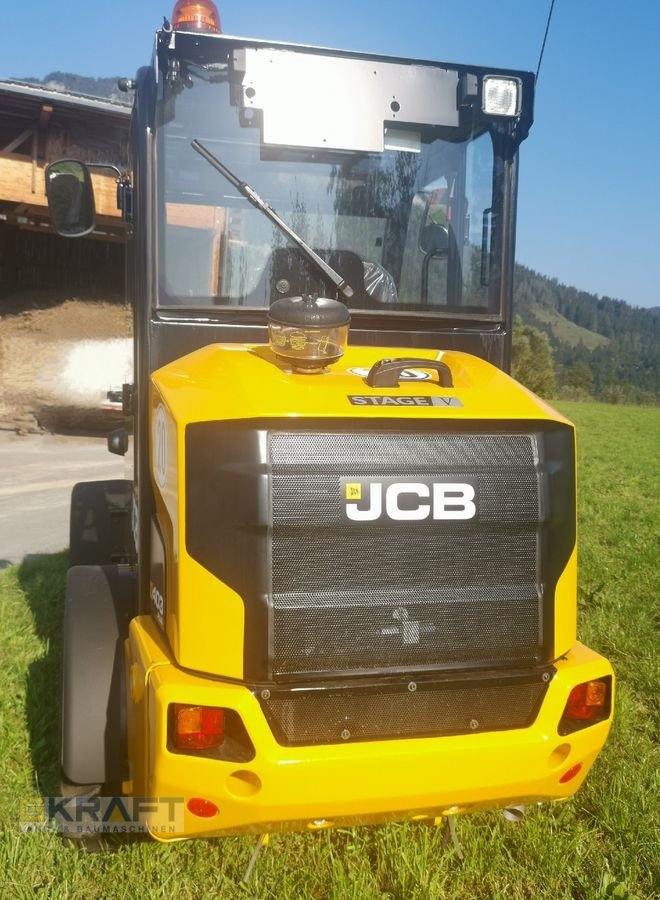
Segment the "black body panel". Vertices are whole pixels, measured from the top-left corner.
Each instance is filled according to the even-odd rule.
[[[196,423],[186,431],[186,545],[194,558],[243,597],[246,611],[245,680],[272,681],[396,671],[534,667],[551,661],[554,644],[554,590],[575,543],[572,429],[552,423],[522,422],[487,431],[482,423],[445,423],[436,429],[428,424],[380,422],[361,432],[354,421],[303,422],[297,431],[282,423]],[[347,522],[341,515],[344,482],[368,477],[382,480],[458,482],[475,486],[477,514],[467,521]]]
[[[402,680],[382,679],[375,683],[345,686],[331,683],[322,687],[279,688],[254,692],[278,742],[286,746],[440,736],[530,727],[536,718],[554,671],[549,669],[498,676],[491,673],[435,679]]]

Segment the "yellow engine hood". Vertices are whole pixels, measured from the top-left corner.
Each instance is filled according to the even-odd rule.
[[[461,352],[403,348],[349,347],[341,361],[321,374],[296,374],[279,362],[269,348],[259,345],[214,344],[198,350],[167,365],[154,373],[153,380],[161,397],[179,424],[197,421],[292,417],[316,418],[320,417],[399,418],[438,421],[444,418],[474,420],[550,419],[565,422],[564,418],[543,401],[497,368],[478,358]],[[367,385],[363,375],[382,358],[410,358],[440,360],[450,368],[453,388],[440,387],[435,372],[426,372],[427,380],[402,381],[398,387],[372,388]],[[435,405],[427,405],[429,398],[435,399]]]

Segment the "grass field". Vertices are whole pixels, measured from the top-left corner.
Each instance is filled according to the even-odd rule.
[[[580,574],[580,638],[611,659],[619,679],[618,707],[610,739],[580,793],[568,803],[531,809],[521,824],[509,825],[497,812],[467,816],[456,821],[465,859],[461,862],[452,848],[443,848],[440,831],[410,824],[273,837],[248,888],[240,884],[254,845],[249,837],[164,846],[149,842],[110,845],[110,852],[90,855],[62,845],[56,835],[22,835],[18,827],[20,801],[58,793],[56,747],[60,635],[66,554],[37,558],[0,573],[0,859],[0,897],[151,898],[330,898],[337,900],[428,900],[432,898],[648,898],[660,896],[658,829],[658,703],[660,674],[657,652],[660,582],[660,410],[563,402],[561,409],[579,426]]]

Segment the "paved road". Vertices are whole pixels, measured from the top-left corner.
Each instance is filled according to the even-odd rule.
[[[54,435],[34,435],[20,436],[8,431],[0,431],[0,567],[19,562],[29,554],[58,552],[68,546],[70,488],[78,481],[127,477],[126,467],[130,454],[124,458],[108,453],[105,438],[73,437]]]

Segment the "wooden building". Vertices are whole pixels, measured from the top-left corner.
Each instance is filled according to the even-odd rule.
[[[91,294],[122,290],[125,229],[116,206],[116,180],[113,174],[93,173],[97,214],[97,229],[88,237],[72,240],[59,238],[50,229],[45,192],[45,168],[48,163],[63,158],[74,158],[89,162],[110,163],[123,170],[128,167],[128,134],[130,106],[108,100],[80,96],[20,82],[0,82],[0,297],[24,288],[59,288]]]

